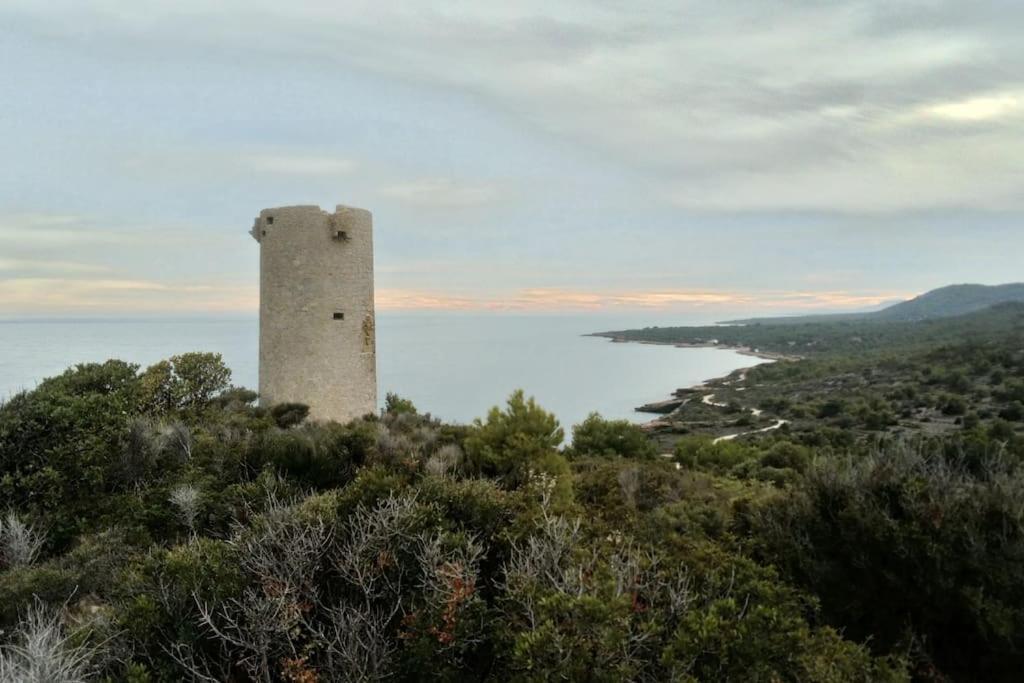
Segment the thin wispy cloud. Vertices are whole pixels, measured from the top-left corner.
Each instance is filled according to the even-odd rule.
[[[487,205],[502,199],[503,194],[500,188],[495,185],[467,182],[461,183],[451,179],[441,178],[428,178],[381,187],[380,193],[382,197],[415,207],[434,208],[469,208]]]
[[[264,173],[306,176],[329,176],[346,175],[353,172],[357,166],[353,160],[319,156],[309,156],[293,154],[255,154],[242,157],[239,161],[241,165],[250,167],[256,171]]]
[[[1024,95],[1017,93],[999,93],[972,97],[957,101],[934,104],[924,108],[923,113],[927,115],[955,121],[978,122],[1000,119],[1009,116],[1018,116],[1024,113]]]
[[[87,10],[77,3],[48,3],[46,8],[22,6],[17,15],[43,30],[57,31],[56,21],[77,26],[77,39],[104,37],[116,42],[144,35],[153,51],[181,48],[182,39],[202,50],[251,50],[250,36],[273,30],[274,40],[262,46],[270,56],[295,62],[352,69],[473,92],[520,117],[524,123],[619,156],[624,163],[665,170],[669,175],[722,174],[726,193],[730,178],[747,168],[766,175],[784,170],[803,179],[808,197],[852,175],[835,161],[840,158],[863,170],[853,175],[882,189],[897,181],[905,193],[918,195],[943,165],[953,171],[959,158],[948,140],[928,144],[890,139],[875,126],[893,113],[928,106],[941,95],[954,100],[933,110],[939,116],[976,120],[1009,105],[1002,98],[973,100],[972,81],[1020,87],[1024,53],[1014,32],[994,24],[986,2],[974,13],[957,11],[952,1],[930,3],[919,12],[931,21],[905,22],[885,2],[791,3],[769,7],[761,3],[647,3],[641,8],[575,1],[556,8],[533,3],[435,3],[429,12],[413,6],[367,7],[360,3],[298,2],[280,5],[227,2],[217,6],[216,17],[237,10],[230,27],[217,23],[204,3],[177,3],[173,11],[150,7],[144,23],[128,5]],[[934,172],[897,178],[880,172],[891,166],[929,166]],[[750,201],[746,178],[739,176],[737,206]],[[1020,154],[1022,142],[1007,135],[1005,155]],[[409,190],[396,196],[420,198],[430,194]],[[1020,20],[1020,11],[1001,3],[1001,9]],[[927,205],[932,196],[925,192],[916,206]],[[854,115],[836,119],[835,112],[847,110]]]
[[[26,213],[11,212],[0,217],[0,245],[15,246],[34,246],[66,249],[71,245],[79,245],[83,243],[110,243],[126,237],[111,230],[91,225],[80,216],[60,214]]]
[[[20,316],[65,315],[77,312],[99,314],[181,312],[191,313],[210,312],[242,312],[255,310],[259,296],[251,287],[210,284],[174,283],[135,280],[92,278],[36,278],[0,278],[0,300],[3,304],[0,314],[9,317]]]
[[[13,259],[0,257],[0,273],[15,271],[71,273],[104,273],[111,269],[107,266],[96,264],[38,259]]]
[[[811,291],[815,304],[846,308],[877,291],[918,292],[955,281],[1019,281],[1024,217],[1020,159],[1024,157],[1024,5],[997,1],[929,0],[911,5],[874,0],[766,3],[750,0],[719,3],[654,1],[626,6],[588,0],[409,4],[306,0],[151,3],[12,0],[0,8],[5,161],[0,174],[0,278],[60,276],[99,280],[255,284],[258,249],[246,233],[257,210],[274,205],[346,203],[373,210],[378,286],[404,307],[619,307],[726,305],[673,299],[694,292],[728,293],[762,307],[798,305],[774,293]],[[189,292],[183,300],[201,310],[207,301]],[[0,298],[0,315],[14,307]]]

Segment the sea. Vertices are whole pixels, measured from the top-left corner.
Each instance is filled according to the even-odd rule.
[[[570,315],[379,312],[377,323],[379,397],[391,391],[412,400],[419,409],[448,421],[467,423],[503,403],[515,389],[522,389],[557,416],[567,431],[593,411],[607,418],[649,421],[653,416],[635,411],[636,406],[669,398],[672,392],[764,361],[729,350],[611,342],[588,333],[658,324],[703,324],[702,320],[666,319],[640,315],[575,314]],[[258,323],[256,318],[62,319],[0,321],[0,401],[76,364],[116,358],[144,366],[176,354],[192,351],[219,352],[232,372],[232,384],[256,389],[258,374]]]

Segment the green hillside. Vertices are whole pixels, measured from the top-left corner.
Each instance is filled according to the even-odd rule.
[[[1024,302],[1024,283],[1013,283],[995,286],[968,284],[952,285],[933,290],[912,299],[892,305],[877,311],[854,313],[756,318],[729,321],[725,324],[760,325],[798,324],[873,320],[878,321],[914,321],[963,315],[1006,302]]]
[[[934,290],[908,301],[890,307],[869,315],[873,319],[910,321],[962,315],[1007,302],[1024,302],[1024,283],[1014,283],[997,286],[989,286],[965,284],[949,286]]]
[[[1024,335],[1024,303],[1009,302],[956,317],[938,317],[921,320],[893,320],[870,317],[837,319],[829,321],[722,326],[674,327],[652,327],[640,329],[603,332],[596,334],[617,340],[688,345],[716,345],[747,348],[793,356],[804,356],[826,354],[865,353],[877,350],[891,351],[938,344],[985,340],[1013,335]]]
[[[1024,304],[1006,304],[953,319],[802,326],[829,329],[828,351],[807,359],[765,364],[687,391],[679,409],[646,428],[593,415],[572,428],[571,446],[556,418],[519,392],[469,425],[445,424],[391,394],[383,411],[345,424],[310,422],[304,405],[255,406],[256,393],[234,387],[218,355],[186,353],[145,369],[118,361],[77,366],[0,406],[0,681],[270,681],[805,681],[809,683],[1016,680],[1024,654]],[[787,331],[783,325],[727,330]]]

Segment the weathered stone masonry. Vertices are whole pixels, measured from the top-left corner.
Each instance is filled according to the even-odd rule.
[[[260,309],[259,388],[261,405],[296,401],[310,406],[312,419],[345,421],[377,410],[373,272],[372,215],[369,211],[339,205],[332,215],[315,206],[292,206],[262,210],[250,233],[260,244]]]

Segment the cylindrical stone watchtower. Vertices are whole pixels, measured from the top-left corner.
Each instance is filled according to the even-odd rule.
[[[377,410],[372,229],[372,216],[369,211],[338,205],[333,215],[315,206],[293,206],[262,210],[250,233],[260,244],[260,302],[259,391],[262,406],[291,401],[309,405],[311,419],[346,421]]]

